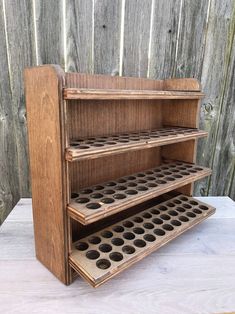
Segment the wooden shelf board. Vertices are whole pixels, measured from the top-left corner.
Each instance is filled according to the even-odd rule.
[[[207,136],[207,132],[196,129],[190,128],[170,127],[156,130],[147,131],[131,133],[126,133],[104,136],[96,137],[92,137],[84,139],[75,139],[71,141],[71,146],[67,148],[65,156],[66,160],[71,161],[77,160],[92,159],[102,157],[108,155],[120,153],[132,150],[136,150],[165,145],[189,140],[203,137]]]
[[[131,175],[120,178],[119,179],[89,187],[80,191],[72,191],[72,195],[73,197],[67,207],[69,215],[76,220],[85,225],[99,220],[155,197],[205,177],[211,174],[211,170],[206,168],[188,163],[175,161],[173,162],[165,163],[157,167]]]
[[[129,90],[107,89],[90,89],[68,88],[64,88],[63,93],[65,99],[94,99],[92,100],[98,99],[102,100],[127,99],[199,99],[205,96],[202,92],[194,91],[170,91],[148,90]]]
[[[125,269],[143,258],[210,216],[215,212],[215,208],[185,195],[180,195],[143,211],[84,238],[74,243],[72,247],[72,251],[69,258],[69,262],[71,266],[76,271],[93,286],[96,287],[102,284]]]

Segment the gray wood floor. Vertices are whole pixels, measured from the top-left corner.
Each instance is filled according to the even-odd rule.
[[[22,199],[18,204],[0,229],[0,313],[77,313],[81,314],[110,313],[126,313],[130,314],[155,313],[222,313],[235,311],[235,203],[227,197],[205,197],[200,199],[218,208],[216,214],[204,222],[127,270],[99,288],[93,289],[79,277],[69,288],[63,285],[35,259],[31,205],[31,199]]]

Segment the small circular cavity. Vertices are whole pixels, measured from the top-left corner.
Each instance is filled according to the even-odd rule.
[[[113,227],[113,231],[118,232],[116,233],[120,233],[124,231],[124,229],[121,225],[117,225]]]
[[[79,198],[75,200],[77,201],[75,202],[82,204],[89,202],[89,199],[87,198]]]
[[[92,190],[90,189],[85,189],[80,192],[82,194],[88,194],[92,193]]]
[[[146,218],[147,219],[152,218],[152,215],[149,213],[147,212],[143,214],[142,217]]]
[[[113,235],[114,234],[110,231],[106,230],[102,232],[101,231],[101,236],[105,238],[111,238]]]
[[[126,198],[126,195],[125,194],[117,193],[119,194],[115,194],[112,196],[116,199],[122,199]]]
[[[124,238],[128,240],[131,240],[135,238],[135,235],[131,232],[125,232],[123,235]]]
[[[120,185],[121,186],[117,186],[116,189],[117,190],[122,191],[128,189],[124,186]]]
[[[90,148],[90,147],[86,145],[82,145],[77,148],[79,149],[86,149]]]
[[[73,199],[78,197],[80,195],[78,193],[72,192],[71,195],[72,200]]]
[[[165,235],[165,231],[161,229],[156,229],[155,228],[154,233],[159,236],[164,236]]]
[[[194,211],[193,212],[197,214],[202,214],[202,211],[197,208],[196,208],[192,210]]]
[[[99,247],[99,250],[102,252],[106,253],[111,251],[112,250],[112,246],[106,243],[103,244],[102,243]]]
[[[101,240],[100,238],[96,236],[93,236],[89,238],[88,241],[89,243],[94,244],[98,244],[102,241]]]
[[[182,202],[180,200],[176,199],[172,201],[176,204],[181,204]]]
[[[102,197],[104,196],[100,193],[95,193],[90,195],[92,196],[90,197],[97,199]]]
[[[154,218],[152,221],[153,223],[159,225],[163,223],[163,220],[159,218]]]
[[[194,201],[195,200],[190,200],[189,202],[190,204],[196,206],[194,205],[198,205],[198,202]]]
[[[142,223],[143,221],[143,219],[141,217],[137,216],[138,217],[134,217],[133,220],[134,222],[138,223]]]
[[[120,246],[124,244],[124,240],[120,238],[113,238],[111,241],[113,245],[118,246]]]
[[[177,220],[173,220],[172,219],[171,224],[175,226],[180,226],[181,224],[181,222]]]
[[[161,184],[165,184],[168,183],[164,180],[157,180],[156,183]]]
[[[153,187],[157,187],[157,185],[158,184],[154,183],[151,182],[147,184],[147,186],[153,188]]]
[[[147,181],[143,179],[140,179],[138,180],[137,181],[138,184],[143,184],[147,183]]]
[[[127,179],[130,180],[135,180],[137,178],[134,176],[128,176]]]
[[[145,186],[141,186],[141,185],[136,188],[138,191],[146,191],[149,189]]]
[[[78,242],[75,247],[76,247],[76,249],[80,251],[84,251],[88,249],[89,245],[85,242]]]
[[[126,185],[129,187],[133,187],[137,186],[137,184],[133,182],[131,182]]]
[[[167,213],[172,216],[177,216],[178,215],[177,211],[173,210],[171,210]]]
[[[114,199],[112,198],[105,198],[101,199],[101,202],[105,204],[110,204],[114,202]]]
[[[179,198],[183,201],[188,201],[188,198],[184,196],[182,196]]]
[[[115,193],[115,191],[111,189],[106,189],[108,190],[104,190],[103,193],[106,194],[110,195]]]
[[[133,222],[129,221],[124,221],[123,224],[124,227],[130,228],[134,226]]]
[[[101,207],[102,206],[98,203],[90,203],[85,206],[89,209],[97,209]]]
[[[203,210],[208,210],[209,208],[203,205],[199,205],[199,208]]]
[[[150,210],[151,213],[155,215],[161,214],[159,213],[161,212],[157,209],[154,208]]]
[[[110,261],[106,259],[101,259],[96,262],[96,266],[100,269],[104,269],[102,270],[108,269],[111,265]]]
[[[117,182],[120,183],[126,183],[126,180],[124,179],[118,179]]]
[[[178,212],[185,212],[185,209],[182,207],[179,206],[175,208]]]
[[[196,216],[197,215],[192,212],[187,212],[186,215],[191,218],[195,218]]]
[[[94,186],[93,189],[94,190],[100,190],[104,189],[104,187],[100,185],[96,185],[98,186]]]
[[[193,207],[191,205],[187,204],[183,204],[182,206],[187,209],[191,209]]]
[[[174,203],[168,202],[166,205],[169,207],[174,207],[176,205]]]
[[[154,227],[155,226],[151,223],[144,223],[143,227],[144,225],[144,228],[149,229],[153,229]]]
[[[126,190],[125,193],[129,195],[134,195],[138,193],[136,190]]]
[[[128,254],[133,254],[135,252],[135,248],[129,245],[125,245],[125,247],[124,245],[122,249],[123,253]]]
[[[86,253],[86,257],[89,259],[94,260],[98,258],[99,258],[100,254],[98,251],[94,250],[91,250]]]
[[[145,232],[143,228],[138,227],[134,227],[136,228],[133,228],[133,232],[137,234],[143,234]]]
[[[123,255],[121,253],[117,252],[113,252],[109,254],[109,258],[113,261],[118,262],[122,260],[123,259]]]
[[[168,224],[164,224],[162,227],[163,229],[168,231],[172,231],[174,228],[172,225]]]
[[[166,211],[168,208],[166,206],[162,205],[161,204],[158,208],[162,211]]]
[[[133,242],[135,246],[141,248],[146,246],[146,242],[145,241],[140,239],[135,239],[137,240],[133,240],[135,241]]]
[[[105,184],[107,185],[105,186],[115,186],[117,184],[114,182],[109,182]]]
[[[180,216],[178,219],[183,222],[187,222],[190,220],[188,218],[184,216]]]
[[[164,220],[170,220],[170,216],[166,214],[162,214],[161,216],[160,214],[160,218]]]
[[[137,177],[145,177],[145,174],[143,173],[139,173],[138,172]]]
[[[154,242],[156,239],[157,238],[153,235],[151,234],[147,234],[143,236],[144,240],[148,242]]]

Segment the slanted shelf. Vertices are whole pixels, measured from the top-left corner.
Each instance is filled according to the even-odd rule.
[[[191,198],[193,191],[193,182],[211,174],[210,169],[195,165],[197,140],[207,134],[199,129],[199,120],[200,100],[203,96],[199,82],[194,79],[178,79],[160,80],[74,73],[65,73],[59,65],[44,65],[26,69],[25,76],[26,99],[34,221],[35,246],[37,258],[63,283],[70,285],[78,273],[94,286],[99,285],[212,214],[214,209]],[[169,198],[168,192],[173,196],[183,194],[162,205],[158,204]]]
[[[73,244],[69,260],[71,266],[84,278],[93,286],[96,287],[102,284],[106,281],[145,257],[165,244],[199,223],[214,213],[214,208],[187,196],[180,195],[143,211],[86,237],[80,239]]]

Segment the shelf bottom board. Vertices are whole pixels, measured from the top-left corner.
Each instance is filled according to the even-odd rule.
[[[186,231],[199,223],[211,215],[215,212],[215,208],[185,195],[180,195],[145,210],[122,221],[112,225],[78,241],[73,244],[72,252],[69,258],[70,266],[94,287],[97,287],[128,267],[135,263]]]

